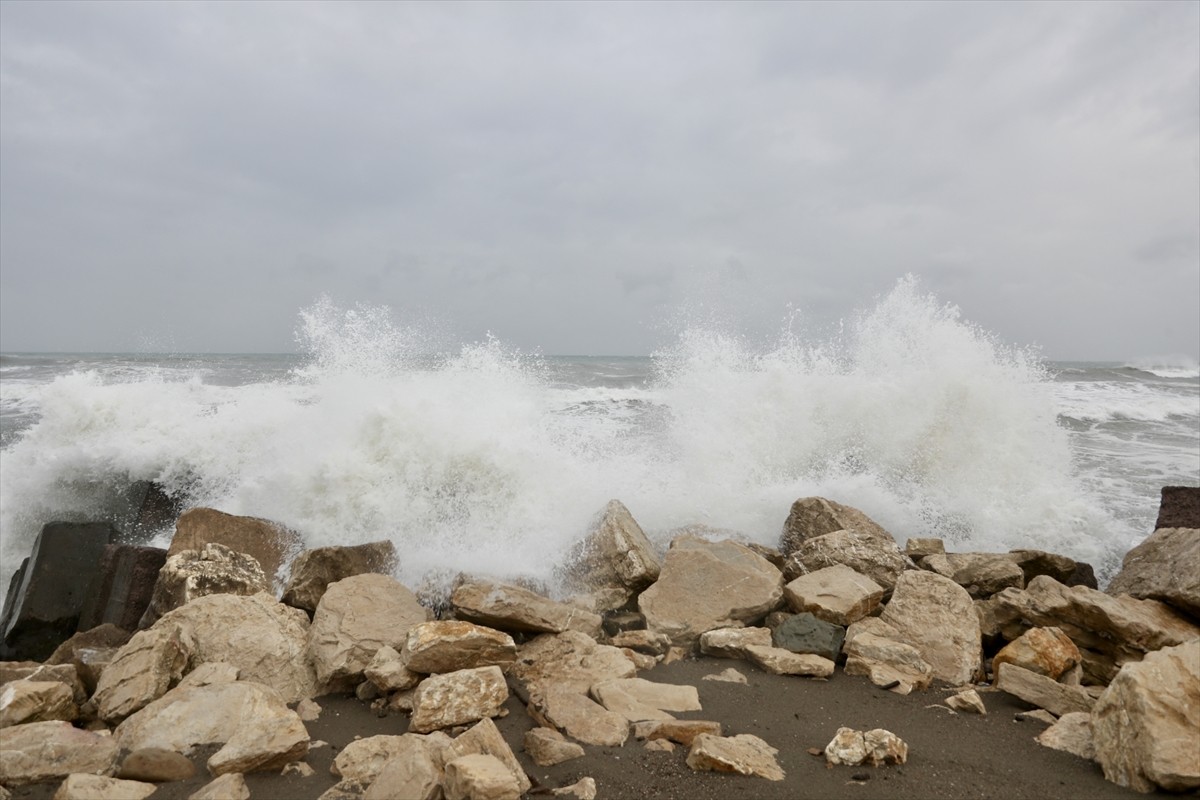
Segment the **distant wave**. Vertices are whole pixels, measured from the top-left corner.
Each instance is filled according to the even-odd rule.
[[[1135,370],[1155,375],[1159,377],[1172,379],[1200,377],[1200,365],[1195,358],[1184,355],[1171,355],[1169,356],[1159,356],[1136,359],[1124,365],[1123,368]]]

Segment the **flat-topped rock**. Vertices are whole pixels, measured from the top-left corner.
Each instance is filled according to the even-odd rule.
[[[784,586],[784,595],[791,609],[797,612],[807,612],[821,620],[839,626],[846,626],[870,614],[879,606],[884,594],[884,588],[868,577],[843,564],[835,564],[795,578]]]
[[[0,687],[0,728],[37,722],[75,720],[79,714],[79,709],[75,702],[72,687],[65,683],[23,679],[9,682]]]
[[[812,654],[834,661],[838,659],[843,645],[846,631],[842,626],[822,620],[810,613],[798,613],[788,618],[772,630],[772,645],[797,653]]]
[[[468,579],[459,584],[452,592],[450,601],[457,618],[505,631],[557,633],[570,630],[580,631],[594,638],[602,631],[602,619],[599,615],[577,607],[555,601],[517,585],[480,579]]]
[[[686,759],[688,766],[695,770],[736,773],[741,775],[762,777],[775,782],[785,779],[785,771],[779,766],[776,756],[779,751],[757,736],[746,734],[724,737],[701,733],[695,737]]]
[[[600,644],[586,635],[573,631],[566,631],[561,633],[538,636],[518,648],[517,660],[509,667],[509,675],[529,693],[540,685],[554,684],[585,695],[593,685],[606,681],[635,677],[637,670],[630,658],[618,648]]]
[[[1006,554],[978,553],[950,553],[929,555],[921,560],[920,566],[950,579],[966,589],[972,598],[986,598],[1009,587],[1023,588],[1025,582],[1023,570]]]
[[[556,684],[538,685],[531,693],[528,707],[529,715],[540,725],[553,728],[582,743],[603,746],[620,747],[629,735],[629,720],[622,714],[608,710],[584,694],[567,687]]]
[[[1159,510],[1154,529],[1173,528],[1200,528],[1200,486],[1164,486],[1161,490]]]
[[[768,647],[772,645],[772,632],[766,627],[748,627],[746,628],[720,628],[704,632],[699,639],[700,652],[705,655],[724,658],[749,659],[748,646]]]
[[[455,670],[494,665],[504,667],[515,661],[517,649],[511,636],[500,631],[465,621],[446,620],[419,623],[409,629],[401,654],[406,668],[414,672],[427,674],[451,672]]]
[[[74,773],[86,773],[110,776],[116,772],[120,748],[113,738],[73,727],[69,721],[47,721],[12,726],[0,729],[0,772],[6,785],[13,786],[63,779]]]
[[[669,711],[678,712],[700,710],[701,706],[697,690],[694,686],[657,683],[639,678],[625,678],[596,683],[591,688],[590,695],[607,709],[620,714],[631,722],[643,720],[669,720],[673,718]]]
[[[1070,712],[1090,712],[1096,701],[1083,687],[1061,684],[1047,677],[1008,663],[1003,663],[997,667],[996,688],[1046,710],[1059,717]]]
[[[1113,595],[1126,594],[1139,599],[1149,599],[1161,601],[1200,620],[1200,528],[1159,528],[1125,555],[1120,571],[1108,586],[1106,592]]]

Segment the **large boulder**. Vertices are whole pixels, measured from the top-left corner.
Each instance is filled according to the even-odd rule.
[[[630,658],[618,648],[597,643],[586,635],[573,631],[538,636],[518,648],[517,658],[507,672],[524,692],[532,692],[536,686],[553,684],[581,694],[586,694],[594,684],[606,681],[634,677],[637,670]]]
[[[673,540],[666,556],[659,579],[638,597],[639,610],[645,615],[648,628],[669,636],[676,645],[692,646],[703,632],[718,628],[754,624],[781,604],[783,594],[781,572],[768,561],[745,546],[729,540],[711,542],[691,536],[681,536]]]
[[[79,523],[53,522],[44,526],[36,538],[29,558],[13,575],[0,621],[0,661],[30,660],[42,661],[76,631],[83,608],[95,590],[100,578],[100,566],[104,550],[120,533],[109,523]]]
[[[569,741],[556,729],[548,727],[535,727],[524,733],[523,748],[537,766],[546,767],[584,756],[586,751],[578,744]]]
[[[1000,650],[993,658],[993,670],[998,669],[1001,663],[1010,663],[1057,681],[1062,676],[1081,662],[1081,655],[1076,645],[1059,628],[1032,628]]]
[[[725,737],[702,733],[695,737],[685,762],[694,770],[722,772],[761,777],[774,781],[785,779],[785,771],[779,766],[776,756],[779,751],[758,737],[748,734]]]
[[[136,634],[122,647],[105,667],[99,678],[93,698],[100,718],[111,723],[117,723],[163,695],[181,679],[196,648],[188,627],[177,622],[169,622]]]
[[[597,613],[622,607],[639,592],[654,582],[658,578],[661,566],[658,556],[635,519],[619,500],[611,500],[602,512],[592,529],[573,551],[569,559],[564,582],[569,590],[580,592],[589,598],[588,606]]]
[[[594,637],[599,635],[602,628],[602,618],[595,613],[570,605],[557,602],[524,588],[511,584],[480,579],[466,579],[453,589],[450,602],[458,618],[506,631],[541,633],[557,633],[570,630],[580,631]]]
[[[977,553],[932,554],[922,559],[920,566],[950,579],[966,589],[972,598],[986,598],[1009,587],[1023,588],[1025,583],[1023,570],[1007,554]]]
[[[160,571],[166,562],[167,551],[161,548],[123,544],[110,544],[103,551],[99,569],[100,577],[96,590],[84,604],[78,624],[78,630],[85,631],[107,623],[129,631],[136,630],[151,601]]]
[[[1200,619],[1200,528],[1159,528],[1125,555],[1121,570],[1106,589],[1109,594],[1127,594],[1139,599],[1159,600]]]
[[[891,538],[885,539],[864,532],[842,530],[807,539],[790,555],[783,569],[785,580],[790,582],[801,576],[836,565],[844,565],[869,578],[882,587],[886,595],[891,592],[899,576],[903,571],[916,568],[912,562]]]
[[[1018,549],[1010,551],[1007,555],[1023,572],[1025,586],[1039,575],[1047,575],[1066,586],[1075,586],[1079,585],[1094,589],[1099,588],[1092,566],[1084,562],[1078,562],[1064,555],[1033,549]]]
[[[931,572],[907,571],[900,575],[890,602],[886,605],[880,619],[897,631],[898,640],[913,646],[933,669],[934,676],[948,683],[960,685],[972,682],[982,674],[982,645],[979,621],[969,594],[960,586],[949,579]]]
[[[375,780],[387,764],[395,760],[413,756],[419,749],[429,754],[439,770],[450,755],[452,742],[445,733],[439,731],[428,735],[409,733],[401,735],[378,735],[352,740],[338,753],[330,767],[331,774],[348,781],[358,781],[369,784]]]
[[[364,672],[378,649],[386,645],[400,651],[412,626],[430,620],[431,613],[420,604],[413,593],[390,576],[367,573],[350,577],[329,585],[315,613],[309,633],[307,651],[316,672],[321,693],[351,690],[364,680]]]
[[[470,754],[455,759],[446,765],[443,787],[447,800],[519,800],[521,793],[519,785],[505,764],[494,756],[485,754]]]
[[[556,684],[543,684],[535,687],[530,693],[530,698],[527,708],[530,715],[539,725],[555,729],[580,742],[599,746],[618,747],[624,743],[629,734],[629,721],[623,714],[606,709],[586,695],[567,686]]]
[[[1092,709],[1092,729],[1096,757],[1109,781],[1143,792],[1151,792],[1158,788],[1176,792],[1188,791],[1200,786],[1200,744],[1197,733],[1200,729],[1200,640],[1146,654],[1144,661],[1124,665]]]
[[[113,735],[119,747],[133,751],[146,748],[160,748],[188,755],[198,746],[222,745],[206,762],[212,775],[236,772],[277,771],[287,764],[304,758],[308,752],[309,737],[302,721],[277,692],[261,684],[239,681],[196,687],[178,687],[134,714],[119,725]]]
[[[1083,687],[1059,683],[1048,677],[1009,663],[1002,663],[997,668],[996,688],[1046,710],[1057,716],[1075,712],[1089,712],[1096,701]]]
[[[144,800],[158,789],[154,783],[132,780],[126,780],[103,776],[78,773],[69,775],[55,793],[52,800]]]
[[[375,737],[395,740],[396,746],[388,759],[371,777],[369,786],[362,796],[364,800],[392,800],[400,798],[407,800],[438,800],[442,797],[441,786],[443,772],[438,753],[428,745],[425,737],[412,734],[396,737]]]
[[[206,544],[214,543],[223,545],[237,552],[250,555],[257,561],[270,581],[276,580],[279,572],[302,547],[302,539],[298,533],[272,521],[252,517],[231,515],[211,508],[196,507],[185,512],[176,520],[176,530],[168,549],[168,558],[185,550],[201,551]]]
[[[397,556],[394,544],[389,539],[353,546],[338,546],[322,547],[303,551],[291,562],[290,577],[282,595],[282,603],[314,613],[329,584],[360,574],[371,573],[390,574],[396,565]]]
[[[409,729],[419,734],[474,722],[499,715],[508,695],[507,685],[501,669],[495,665],[429,676],[417,686],[412,697],[413,706]]]
[[[200,551],[184,550],[169,556],[159,573],[150,602],[139,625],[146,629],[165,614],[200,597],[215,594],[231,594],[249,596],[262,592],[269,593],[271,586],[258,562],[250,555],[235,551],[221,544],[211,543],[204,545]]]
[[[445,755],[446,763],[464,755],[479,754],[491,755],[501,761],[507,767],[523,794],[533,787],[523,767],[491,718],[484,718],[454,739]]]
[[[836,564],[807,574],[803,574],[784,585],[784,594],[789,606],[796,612],[807,612],[819,619],[838,626],[846,626],[874,612],[879,605],[884,593],[883,587],[866,576],[843,564]]]
[[[516,659],[517,648],[511,636],[500,631],[463,621],[447,620],[423,622],[415,625],[408,631],[401,655],[405,667],[413,672],[429,674],[453,672],[457,670],[494,665],[506,667]]]
[[[69,684],[55,681],[35,681],[23,679],[9,682],[0,687],[0,728],[29,723],[59,720],[71,721],[77,718],[79,709],[75,702],[73,690]]]
[[[61,780],[74,773],[87,773],[111,776],[116,772],[120,749],[113,737],[74,728],[70,722],[51,721],[25,724],[0,729],[0,773],[6,786]]]
[[[842,530],[862,533],[894,543],[893,536],[859,510],[821,497],[809,497],[796,500],[792,506],[784,526],[779,548],[784,556],[790,556],[807,540]]]
[[[842,651],[846,654],[845,672],[850,675],[864,675],[875,685],[905,695],[914,690],[923,690],[931,684],[933,677],[933,669],[916,648],[902,641],[900,633],[877,618],[868,618],[849,626]]]
[[[1161,491],[1160,506],[1155,529],[1168,528],[1200,528],[1200,486],[1164,486]]]

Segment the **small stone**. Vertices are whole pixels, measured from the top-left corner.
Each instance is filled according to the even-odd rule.
[[[552,795],[558,797],[576,798],[574,800],[595,800],[597,793],[595,780],[590,777],[585,777],[571,785],[552,790]]]
[[[309,699],[304,699],[298,703],[295,710],[302,720],[307,722],[314,721],[318,719],[322,710],[321,706],[313,700]]]
[[[955,710],[987,716],[986,708],[977,692],[973,688],[951,696],[947,698],[946,705]]]
[[[419,733],[475,722],[486,717],[497,716],[508,697],[507,683],[499,666],[472,668],[428,677],[415,689],[410,730]]]
[[[506,766],[494,756],[481,754],[473,754],[460,757],[446,764],[443,787],[447,800],[519,800],[521,792],[516,780]]]
[[[686,761],[693,770],[702,771],[731,772],[762,777],[775,781],[783,780],[786,776],[775,757],[779,751],[760,738],[747,733],[729,737],[722,737],[709,734],[700,734],[694,740]]]
[[[643,748],[648,751],[674,752],[676,745],[667,739],[652,739],[646,741]]]
[[[747,679],[745,675],[734,668],[730,667],[718,673],[703,676],[701,680],[747,684]]]
[[[1082,712],[1072,712],[1066,714],[1036,737],[1036,741],[1044,746],[1070,753],[1086,760],[1093,760],[1096,755],[1092,731],[1091,714]]]
[[[120,766],[117,776],[122,779],[157,783],[187,780],[195,774],[195,766],[185,755],[162,748],[143,748],[129,753]]]
[[[524,739],[524,749],[538,766],[545,767],[550,766],[581,757],[586,753],[580,744],[568,741],[561,733],[551,728],[541,727],[536,727],[526,732]]]
[[[284,766],[281,775],[297,775],[304,778],[310,777],[315,774],[315,770],[311,766],[304,762],[293,762]]]
[[[1044,709],[1039,709],[1041,708],[1028,711],[1019,712],[1014,715],[1014,720],[1020,722],[1029,720],[1051,725],[1055,723],[1057,719],[1054,715]]]

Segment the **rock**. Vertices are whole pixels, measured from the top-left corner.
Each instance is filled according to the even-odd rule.
[[[552,790],[551,794],[556,797],[574,798],[574,800],[595,800],[597,793],[595,779],[590,777],[584,777],[572,784]]]
[[[842,564],[836,564],[798,577],[785,585],[784,594],[789,606],[796,612],[807,612],[819,619],[837,626],[846,626],[872,613],[879,605],[884,593],[883,588],[873,580]]]
[[[633,733],[637,739],[654,740],[666,739],[683,745],[687,747],[691,747],[696,737],[702,734],[709,734],[718,737],[722,736],[722,727],[720,723],[715,721],[695,720],[669,720],[665,721],[648,721],[633,723]]]
[[[857,509],[821,497],[807,497],[795,501],[785,522],[779,550],[786,556],[790,556],[806,542],[814,538],[839,531],[852,531],[866,534],[885,541],[894,541],[890,534],[866,515]]]
[[[729,737],[722,737],[709,734],[700,734],[695,737],[685,762],[694,770],[701,771],[732,772],[744,775],[762,777],[775,782],[785,779],[785,774],[775,758],[779,751],[754,735],[745,734]]]
[[[528,709],[531,717],[540,725],[557,729],[577,741],[592,745],[620,747],[628,737],[629,723],[625,716],[608,710],[585,695],[568,687],[557,684],[543,684],[531,691]]]
[[[615,610],[602,613],[602,628],[604,633],[613,638],[623,632],[646,629],[645,617],[640,612],[623,610]]]
[[[369,573],[390,574],[397,564],[397,556],[394,544],[388,539],[354,546],[334,546],[317,548],[303,551],[292,561],[290,569],[291,574],[281,600],[285,604],[314,613],[329,584],[357,575]]]
[[[45,525],[36,538],[28,561],[13,575],[0,621],[0,660],[44,660],[64,641],[76,631],[83,607],[94,591],[100,577],[99,568],[104,548],[120,534],[109,523],[79,523],[53,522]]]
[[[68,665],[72,666],[86,693],[90,694],[95,691],[100,675],[121,647],[131,639],[131,632],[107,623],[85,631],[77,632],[59,646],[46,661],[46,665]]]
[[[748,683],[745,675],[732,667],[717,673],[703,676],[702,680],[725,682],[744,684]]]
[[[408,800],[438,800],[441,796],[442,765],[439,758],[422,737],[411,734],[397,737],[373,737],[393,740],[388,757],[371,775],[369,787],[362,793],[363,800],[393,800],[397,798]]]
[[[1077,647],[1059,628],[1032,628],[1000,650],[993,659],[993,670],[997,670],[1000,663],[1010,663],[1057,681],[1062,676],[1081,662],[1081,656]]]
[[[1015,721],[1022,722],[1027,720],[1031,720],[1042,723],[1046,725],[1052,725],[1058,720],[1054,715],[1044,709],[1038,708],[1032,710],[1016,713],[1014,716]],[[1070,712],[1074,714],[1079,712]]]
[[[747,647],[753,646],[768,647],[772,644],[771,630],[763,627],[750,627],[746,628],[720,628],[704,632],[699,638],[700,653],[714,657],[745,659],[749,658]]]
[[[745,546],[729,540],[712,542],[689,536],[681,536],[673,540],[665,558],[659,580],[643,592],[638,599],[639,610],[646,616],[648,628],[667,635],[675,645],[691,646],[705,631],[754,623],[776,608],[782,600],[781,576],[777,568]]]
[[[1075,561],[1065,556],[1038,550],[1026,549],[1009,551],[1008,557],[1021,568],[1026,586],[1037,576],[1046,575],[1067,586],[1081,585],[1093,589],[1098,588],[1093,569],[1089,564]]]
[[[619,608],[658,578],[660,570],[659,558],[638,524],[624,505],[616,500],[611,500],[587,536],[572,552],[568,560],[571,566],[566,572],[564,582],[569,590],[587,592],[599,600],[589,609],[598,612]]]
[[[576,607],[554,601],[516,585],[476,579],[462,582],[451,593],[451,603],[457,617],[483,625],[509,631],[558,633],[569,630],[577,630],[595,638],[602,628],[602,618],[598,615]]]
[[[474,754],[457,758],[446,765],[443,787],[447,800],[519,800],[521,793],[516,781],[505,765],[493,756],[482,754]]]
[[[379,648],[386,645],[400,651],[412,626],[429,620],[430,612],[419,604],[414,594],[390,576],[373,573],[366,573],[347,578],[329,585],[314,615],[308,638],[307,653],[316,671],[317,681],[322,693],[351,690],[364,680],[364,671]]]
[[[977,691],[973,689],[969,689],[953,695],[946,699],[946,705],[954,710],[986,716],[987,711]]]
[[[665,739],[647,740],[644,745],[644,749],[648,751],[674,752],[676,745],[670,741]]]
[[[289,703],[315,696],[316,682],[312,666],[305,655],[308,642],[309,622],[303,611],[283,605],[268,595],[262,593],[248,597],[226,594],[204,596],[167,614],[154,627],[164,627],[177,623],[189,632],[195,647],[189,663],[192,668],[208,662],[225,662],[238,668],[240,680],[260,683],[275,689]]]
[[[940,538],[909,538],[906,543],[904,551],[905,555],[915,562],[927,556],[941,554],[945,554],[944,541]]]
[[[746,648],[751,660],[765,671],[778,675],[789,675],[809,677],[829,677],[834,672],[835,662],[819,655],[807,654],[799,654],[782,648],[753,646]]]
[[[1021,568],[1006,555],[986,553],[953,553],[931,555],[921,560],[921,567],[948,578],[966,589],[972,598],[986,598],[1009,587],[1024,588],[1024,574]]]
[[[24,724],[57,720],[71,721],[77,718],[79,713],[71,686],[60,682],[33,681],[25,679],[6,683],[0,690],[0,728]]]
[[[668,720],[673,718],[667,711],[692,711],[701,709],[698,693],[695,687],[657,683],[638,678],[627,678],[596,683],[591,688],[591,696],[608,710],[620,714],[631,722],[642,720]]]
[[[610,638],[609,644],[615,647],[632,649],[636,652],[652,656],[660,656],[669,651],[671,644],[669,637],[657,632],[646,630],[632,630],[622,632]]]
[[[485,718],[454,739],[449,752],[446,756],[446,762],[462,756],[476,754],[484,754],[493,756],[502,762],[513,776],[522,794],[528,791],[532,785],[522,766],[492,720]]]
[[[180,499],[171,495],[165,488],[156,482],[142,480],[131,483],[127,497],[129,510],[134,512],[133,531],[137,537],[147,539],[164,529],[173,528],[182,508]]]
[[[53,796],[52,800],[142,800],[155,792],[157,788],[155,784],[89,774],[70,774],[60,786]]]
[[[1200,528],[1200,487],[1190,486],[1164,486],[1161,491],[1160,506],[1155,529],[1172,528]]]
[[[160,571],[166,562],[167,551],[161,548],[124,544],[110,544],[105,547],[100,559],[98,584],[94,592],[84,603],[78,624],[78,630],[88,630],[104,624],[111,624],[128,631],[136,630],[151,601]]]
[[[0,774],[5,785],[12,786],[60,780],[74,773],[86,773],[110,776],[116,771],[119,747],[112,737],[74,728],[68,721],[49,721],[24,724],[0,729]]]
[[[227,773],[217,777],[199,790],[189,796],[187,800],[251,800],[249,789],[245,782],[244,776],[240,773]]]
[[[1070,712],[1090,712],[1095,701],[1082,687],[1061,684],[1047,677],[1008,663],[1002,663],[997,669],[996,688],[1013,695],[1031,704],[1047,710],[1059,717]]]
[[[343,780],[331,787],[319,796],[318,800],[362,800],[362,796],[369,786],[361,781],[351,780]]]
[[[456,670],[495,665],[505,668],[516,659],[516,646],[511,636],[503,632],[464,621],[448,620],[419,623],[409,630],[402,653],[405,666],[413,672],[429,674],[452,672]]]
[[[1197,757],[1197,732],[1200,728],[1200,640],[1195,640],[1147,654],[1143,661],[1125,665],[1095,704],[1091,718],[1096,756],[1108,781],[1143,792],[1151,792],[1158,788],[1174,792],[1190,791],[1200,786],[1200,761]]]
[[[864,732],[841,726],[824,751],[828,764],[855,766],[861,764],[877,766],[891,764],[903,764],[907,761],[908,745],[893,733],[883,729],[875,729]]]
[[[852,625],[848,630],[843,650],[847,657],[844,669],[847,675],[866,675],[875,686],[886,687],[899,694],[906,695],[912,691],[927,689],[933,679],[933,669],[915,647],[897,640],[898,632],[876,618],[868,618]]]
[[[1107,593],[1115,595],[1124,593],[1136,598],[1159,600],[1200,620],[1200,528],[1159,528],[1125,555],[1121,570],[1108,586]]]
[[[261,567],[253,557],[216,543],[209,543],[200,551],[185,550],[168,557],[158,576],[151,599],[139,626],[146,629],[164,614],[189,603],[199,597],[216,594],[230,594],[248,596],[261,592],[270,592],[270,585]]]
[[[71,689],[73,700],[78,706],[88,700],[88,693],[81,681],[77,669],[71,664],[40,664],[36,662],[0,662],[0,687],[13,681],[26,680],[36,682],[63,683]]]
[[[240,669],[233,665],[223,662],[207,662],[199,666],[187,675],[179,682],[178,687],[195,687],[234,682],[240,677]]]
[[[535,764],[541,767],[551,766],[581,757],[586,753],[580,744],[567,741],[565,737],[557,730],[547,727],[535,727],[524,734],[524,750],[531,757]]]
[[[869,578],[884,589],[885,595],[892,590],[899,576],[903,571],[916,568],[911,560],[901,552],[894,541],[877,537],[867,533],[842,530],[808,539],[788,559],[783,570],[785,579],[790,583],[800,576],[837,565],[843,565]]]
[[[1095,759],[1095,753],[1090,714],[1085,712],[1071,712],[1064,715],[1035,738],[1038,743],[1050,748],[1070,753],[1090,761]]]
[[[377,650],[364,671],[366,678],[382,692],[400,691],[414,688],[424,676],[407,668],[400,653],[388,645],[384,645]]]
[[[598,644],[586,635],[571,630],[562,633],[539,636],[519,647],[517,659],[509,669],[509,675],[527,692],[531,692],[539,685],[555,685],[569,689],[579,694],[586,694],[595,683],[611,680],[636,677],[636,666],[619,648]]]
[[[207,544],[220,544],[236,552],[246,554],[254,558],[261,567],[269,582],[273,582],[280,570],[303,545],[302,537],[298,533],[272,521],[252,517],[231,515],[211,508],[196,507],[185,512],[176,520],[176,530],[168,549],[168,558],[186,550],[199,551]]]
[[[845,636],[845,629],[839,625],[824,621],[810,613],[805,612],[793,615],[772,630],[772,642],[774,646],[796,653],[817,655],[835,662],[840,655]]]
[[[475,722],[484,718],[497,716],[508,697],[507,685],[500,667],[488,666],[427,677],[418,685],[413,696],[413,709],[409,729],[418,733],[428,733],[432,731]]]
[[[191,778],[195,773],[195,766],[186,756],[170,750],[159,748],[143,748],[130,753],[123,759],[117,773],[117,777],[128,780],[144,781],[152,783],[182,781]]]
[[[933,669],[933,676],[951,684],[960,685],[970,683],[982,674],[982,648],[979,621],[969,594],[953,581],[930,572],[908,571],[898,577],[892,598],[885,607],[880,619],[898,632],[898,641],[912,645]]]
[[[188,628],[177,622],[166,622],[149,630],[138,632],[115,655],[100,675],[93,698],[99,717],[107,722],[115,724],[162,696],[181,678],[196,648]]]
[[[160,748],[186,754],[200,746],[217,744],[222,745],[206,762],[213,776],[229,772],[277,771],[290,762],[303,759],[308,751],[309,737],[302,721],[277,692],[261,684],[239,681],[200,687],[176,688],[131,716],[119,725],[114,734],[117,744],[126,749]]]
[[[451,743],[445,734],[438,732],[427,736],[410,733],[399,735],[377,735],[351,741],[336,756],[330,768],[332,774],[348,781],[371,784],[390,762],[408,757],[420,750],[430,755],[440,770],[443,765]]]

